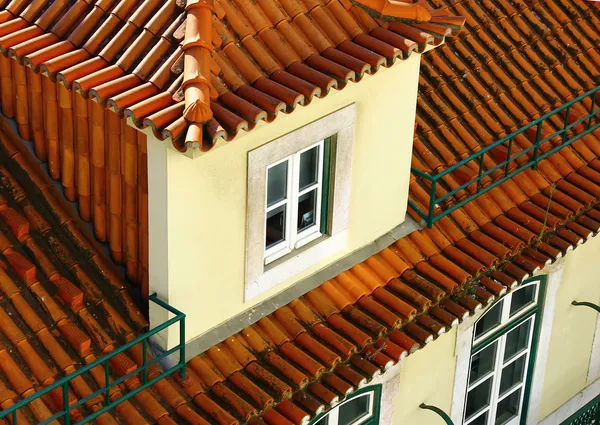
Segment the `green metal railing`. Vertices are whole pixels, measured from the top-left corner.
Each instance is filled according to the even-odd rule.
[[[589,403],[560,425],[600,425],[600,395],[599,395]]]
[[[185,377],[185,314],[159,299],[156,294],[152,294],[149,298],[152,302],[165,309],[174,315],[172,318],[106,355],[94,361],[79,369],[74,373],[66,376],[8,408],[0,412],[0,419],[6,418],[11,420],[11,425],[17,425],[17,411],[35,400],[47,395],[54,390],[62,390],[62,410],[41,422],[37,425],[46,425],[58,419],[62,419],[64,425],[71,425],[71,413],[78,408],[99,395],[104,397],[104,407],[86,416],[72,425],[83,425],[112,409],[117,405],[131,398],[166,377],[178,371],[181,377]],[[89,372],[94,368],[102,365],[104,366],[104,386],[93,393],[72,404],[69,403],[69,383],[73,379]],[[142,364],[133,371],[111,381],[109,362],[115,356],[126,351],[140,343],[142,344]],[[147,361],[148,340],[152,336],[162,331],[175,323],[179,323],[179,330],[180,340],[178,345]],[[148,381],[148,368],[176,352],[180,355],[179,361],[176,365],[165,370],[159,375]],[[139,374],[141,385],[115,400],[110,399],[110,389]]]
[[[535,120],[437,174],[429,174],[413,167],[411,172],[430,183],[429,195],[430,199],[428,210],[424,211],[412,200],[408,201],[410,207],[416,211],[426,222],[430,229],[433,223],[523,171],[529,168],[536,168],[539,162],[590,133],[600,128],[600,121],[595,122],[594,117],[600,116],[600,107],[596,108],[596,104],[600,102],[600,86],[599,86]],[[473,161],[478,161],[478,172],[476,177],[441,196],[436,196],[439,182],[442,178]],[[490,169],[484,170],[484,156],[491,151],[500,146],[507,147],[507,158]],[[542,128],[545,122],[559,114],[564,114],[564,124],[563,128],[546,137],[542,138]],[[536,132],[535,142],[530,146],[515,153],[513,147],[515,138],[531,130]],[[573,105],[584,100],[591,101],[590,112],[569,124],[569,115]],[[475,183],[476,191],[461,201],[436,212],[436,205],[442,207],[442,203]],[[559,135],[562,139],[559,144],[542,153],[540,147]],[[483,187],[484,179],[498,170],[502,176],[496,179],[487,186]],[[577,133],[569,135],[569,131],[580,124],[586,129]],[[526,155],[527,162],[519,166],[515,161]],[[517,164],[517,169],[510,170],[512,163]]]

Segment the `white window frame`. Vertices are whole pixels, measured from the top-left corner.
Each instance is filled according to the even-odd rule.
[[[467,388],[465,392],[462,423],[468,425],[475,421],[487,412],[488,416],[488,424],[494,424],[498,404],[520,390],[519,403],[519,410],[516,416],[503,425],[516,425],[520,423],[523,410],[523,405],[529,370],[530,358],[536,321],[539,311],[535,313],[514,327],[514,324],[524,315],[538,306],[540,288],[542,283],[536,279],[524,284],[516,290],[508,294],[500,300],[502,307],[500,323],[475,339],[476,324],[492,309],[487,310],[474,324],[472,335],[472,346],[485,341],[490,337],[511,326],[511,330],[494,339],[470,354],[468,365],[468,375],[470,375],[472,357],[494,344],[497,344],[493,369],[473,383],[468,385],[471,376],[467,376]],[[467,420],[466,413],[466,408],[469,392],[475,389],[491,378],[492,385],[489,404],[484,408],[478,411]],[[527,344],[525,349],[505,362],[504,355],[507,335],[529,322],[529,333],[527,337]],[[525,358],[523,377],[521,382],[507,390],[504,394],[500,395],[500,385],[503,370],[524,356]],[[532,303],[518,311],[514,316],[510,318],[510,311],[513,295],[522,290],[535,284],[535,291]]]
[[[335,255],[347,247],[352,171],[352,158],[356,109],[353,103],[328,115],[258,147],[248,153],[248,174],[245,268],[245,280],[244,303]],[[267,179],[266,174],[269,166],[333,136],[330,150],[330,171],[328,200],[329,204],[327,233],[282,257],[265,265],[265,259],[266,223],[265,223]]]
[[[268,166],[266,175],[268,188],[268,171],[272,168],[286,162],[288,163],[287,174],[286,198],[266,208],[265,219],[265,232],[268,213],[286,204],[285,229],[284,240],[273,246],[265,249],[265,264],[269,264],[282,257],[322,236],[321,229],[321,216],[323,185],[323,168],[325,149],[325,140],[318,142]],[[317,181],[301,191],[299,187],[300,171],[300,155],[316,147],[318,148]],[[298,233],[296,224],[298,217],[298,202],[301,196],[316,189],[315,223]]]
[[[373,417],[374,411],[375,395],[375,391],[368,391],[344,401],[333,408],[317,421],[313,423],[315,425],[319,423],[324,419],[328,419],[326,425],[339,425],[339,411],[342,406],[348,403],[359,399],[362,397],[369,397],[368,413],[349,425],[359,425],[369,420]]]

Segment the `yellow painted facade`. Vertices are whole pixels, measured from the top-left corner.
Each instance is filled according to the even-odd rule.
[[[542,320],[552,320],[552,327],[549,345],[538,348],[549,351],[544,374],[543,389],[537,422],[541,421],[600,378],[600,374],[594,378],[588,380],[588,375],[597,323],[597,314],[592,308],[571,306],[572,300],[585,301],[600,304],[600,286],[598,282],[598,262],[600,258],[600,237],[596,237],[569,253],[564,260],[564,270],[556,298],[555,314]],[[420,403],[435,405],[450,414],[451,410],[457,359],[456,355],[457,327],[448,334],[444,335],[421,350],[407,358],[403,363],[400,374],[400,386],[394,402],[394,418],[393,425],[429,425],[442,424],[443,420],[433,413],[419,408]]]
[[[377,238],[403,222],[406,212],[420,60],[420,55],[414,55],[388,69],[380,69],[375,76],[365,76],[358,84],[351,83],[341,91],[332,92],[325,99],[315,99],[308,107],[299,107],[292,114],[280,116],[272,123],[259,125],[253,131],[221,145],[196,159],[189,159],[156,140],[149,141],[149,197],[154,201],[149,205],[150,227],[150,292],[155,291],[172,305],[187,313],[186,338],[190,340],[259,303]],[[325,260],[248,302],[244,302],[247,172],[248,152],[277,138],[353,103],[356,107],[352,162],[352,178],[347,247]],[[162,221],[167,223],[166,231],[160,228]],[[178,336],[173,333],[169,338],[171,343]]]
[[[451,407],[454,381],[454,375],[456,360],[454,354],[456,341],[457,327],[450,332],[442,336],[428,346],[405,359],[400,372],[400,388],[395,398],[394,404],[394,425],[431,425],[439,423],[441,419],[432,412],[418,407],[422,403],[436,406],[449,413]]]
[[[592,351],[592,347],[598,315],[594,310],[586,307],[577,307],[570,305],[573,300],[590,302],[600,304],[600,290],[598,265],[600,258],[600,238],[596,237],[566,256],[563,280],[558,292],[548,356],[540,415],[544,418],[578,393],[591,383],[587,379]]]

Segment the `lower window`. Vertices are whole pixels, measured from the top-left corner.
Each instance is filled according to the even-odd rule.
[[[315,425],[374,425],[379,424],[380,386],[374,386],[362,390],[356,393],[329,411],[318,417],[312,424]]]
[[[532,371],[536,338],[536,330],[539,318],[539,297],[541,281],[536,279],[502,298],[480,318],[476,324],[473,339],[474,346],[471,354],[466,402],[463,425],[515,425],[523,423],[525,417],[524,408],[528,391],[529,379]]]

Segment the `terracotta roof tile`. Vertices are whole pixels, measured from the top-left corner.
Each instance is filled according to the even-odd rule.
[[[16,117],[22,137],[29,138],[33,129],[37,152],[43,160],[48,152],[54,162],[57,135],[49,131],[46,136],[39,125],[41,116],[48,123],[54,121],[52,108],[13,102],[12,96],[24,96],[27,90],[40,94],[46,104],[53,104],[55,99],[47,79],[60,81],[68,88],[99,100],[101,104],[126,117],[133,110],[137,126],[150,126],[159,138],[172,138],[177,149],[184,150],[191,146],[209,150],[220,137],[231,141],[241,130],[251,130],[258,120],[272,121],[280,112],[290,113],[299,104],[308,104],[314,96],[323,97],[333,88],[342,88],[349,80],[360,80],[365,73],[375,73],[380,66],[391,66],[395,61],[428,44],[437,44],[436,37],[444,38],[460,28],[461,18],[441,16],[419,27],[408,24],[376,22],[360,7],[336,0],[323,3],[319,0],[301,2],[264,0],[256,4],[241,0],[190,1],[183,5],[173,0],[161,3],[154,0],[102,1],[89,6],[86,1],[53,2],[44,10],[44,1],[27,0],[7,5],[0,28],[0,49],[27,66],[32,86],[27,88],[24,70],[2,59],[3,76],[16,79],[16,84],[3,90],[3,110],[8,117]],[[416,21],[430,20],[430,13],[422,4],[384,2],[363,5],[373,13]],[[66,167],[51,167],[53,177],[62,176],[70,200],[75,196],[67,162]],[[249,115],[223,97],[232,93],[257,106],[256,111]],[[158,120],[155,113],[185,100],[184,109]],[[63,94],[58,102],[66,112],[71,109]],[[148,102],[160,95],[163,101],[148,110]]]

